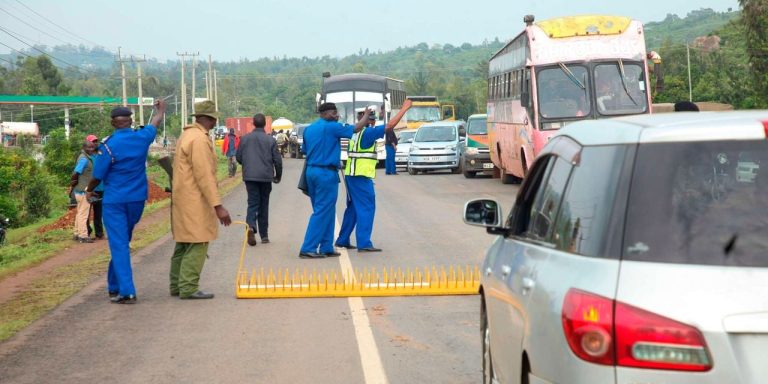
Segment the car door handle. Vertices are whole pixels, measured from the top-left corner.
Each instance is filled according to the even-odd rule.
[[[504,277],[510,276],[508,275],[510,274],[512,269],[511,268],[510,266],[504,265],[501,269],[503,278]]]

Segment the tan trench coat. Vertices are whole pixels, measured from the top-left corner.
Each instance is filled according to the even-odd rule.
[[[215,213],[214,207],[221,204],[221,199],[217,189],[216,168],[217,163],[213,145],[205,128],[196,123],[183,127],[183,132],[178,140],[174,158],[172,191],[172,228],[174,240],[178,242],[191,243],[200,243],[209,242],[217,238],[219,221]]]

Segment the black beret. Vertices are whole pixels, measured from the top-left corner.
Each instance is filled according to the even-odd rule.
[[[111,118],[113,118],[123,116],[131,116],[133,112],[128,108],[126,107],[115,107],[111,112]]]
[[[322,104],[321,104],[318,109],[318,112],[323,112],[331,110],[337,110],[336,104],[331,102],[327,102]]]

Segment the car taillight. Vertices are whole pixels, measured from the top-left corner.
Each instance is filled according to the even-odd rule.
[[[706,371],[712,368],[712,362],[703,336],[699,330],[692,326],[675,321],[641,309],[617,302],[615,316],[616,358],[618,365],[634,367],[673,370],[698,371]]]
[[[703,336],[699,329],[611,299],[576,289],[571,289],[566,294],[563,305],[562,318],[565,336],[571,350],[581,359],[598,364],[667,370],[706,371],[712,368],[712,362]]]
[[[614,358],[612,337],[613,315],[613,300],[572,288],[566,293],[562,311],[562,320],[566,338],[571,349],[581,359],[599,364],[614,365]]]
[[[768,138],[768,121],[763,121],[764,130],[766,135],[766,138]]]

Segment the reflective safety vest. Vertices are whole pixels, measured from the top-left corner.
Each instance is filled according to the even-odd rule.
[[[344,174],[348,176],[364,176],[372,179],[375,178],[376,168],[378,161],[376,150],[376,142],[370,148],[362,148],[360,147],[363,134],[366,128],[364,128],[359,132],[354,134],[349,142],[348,155]]]

